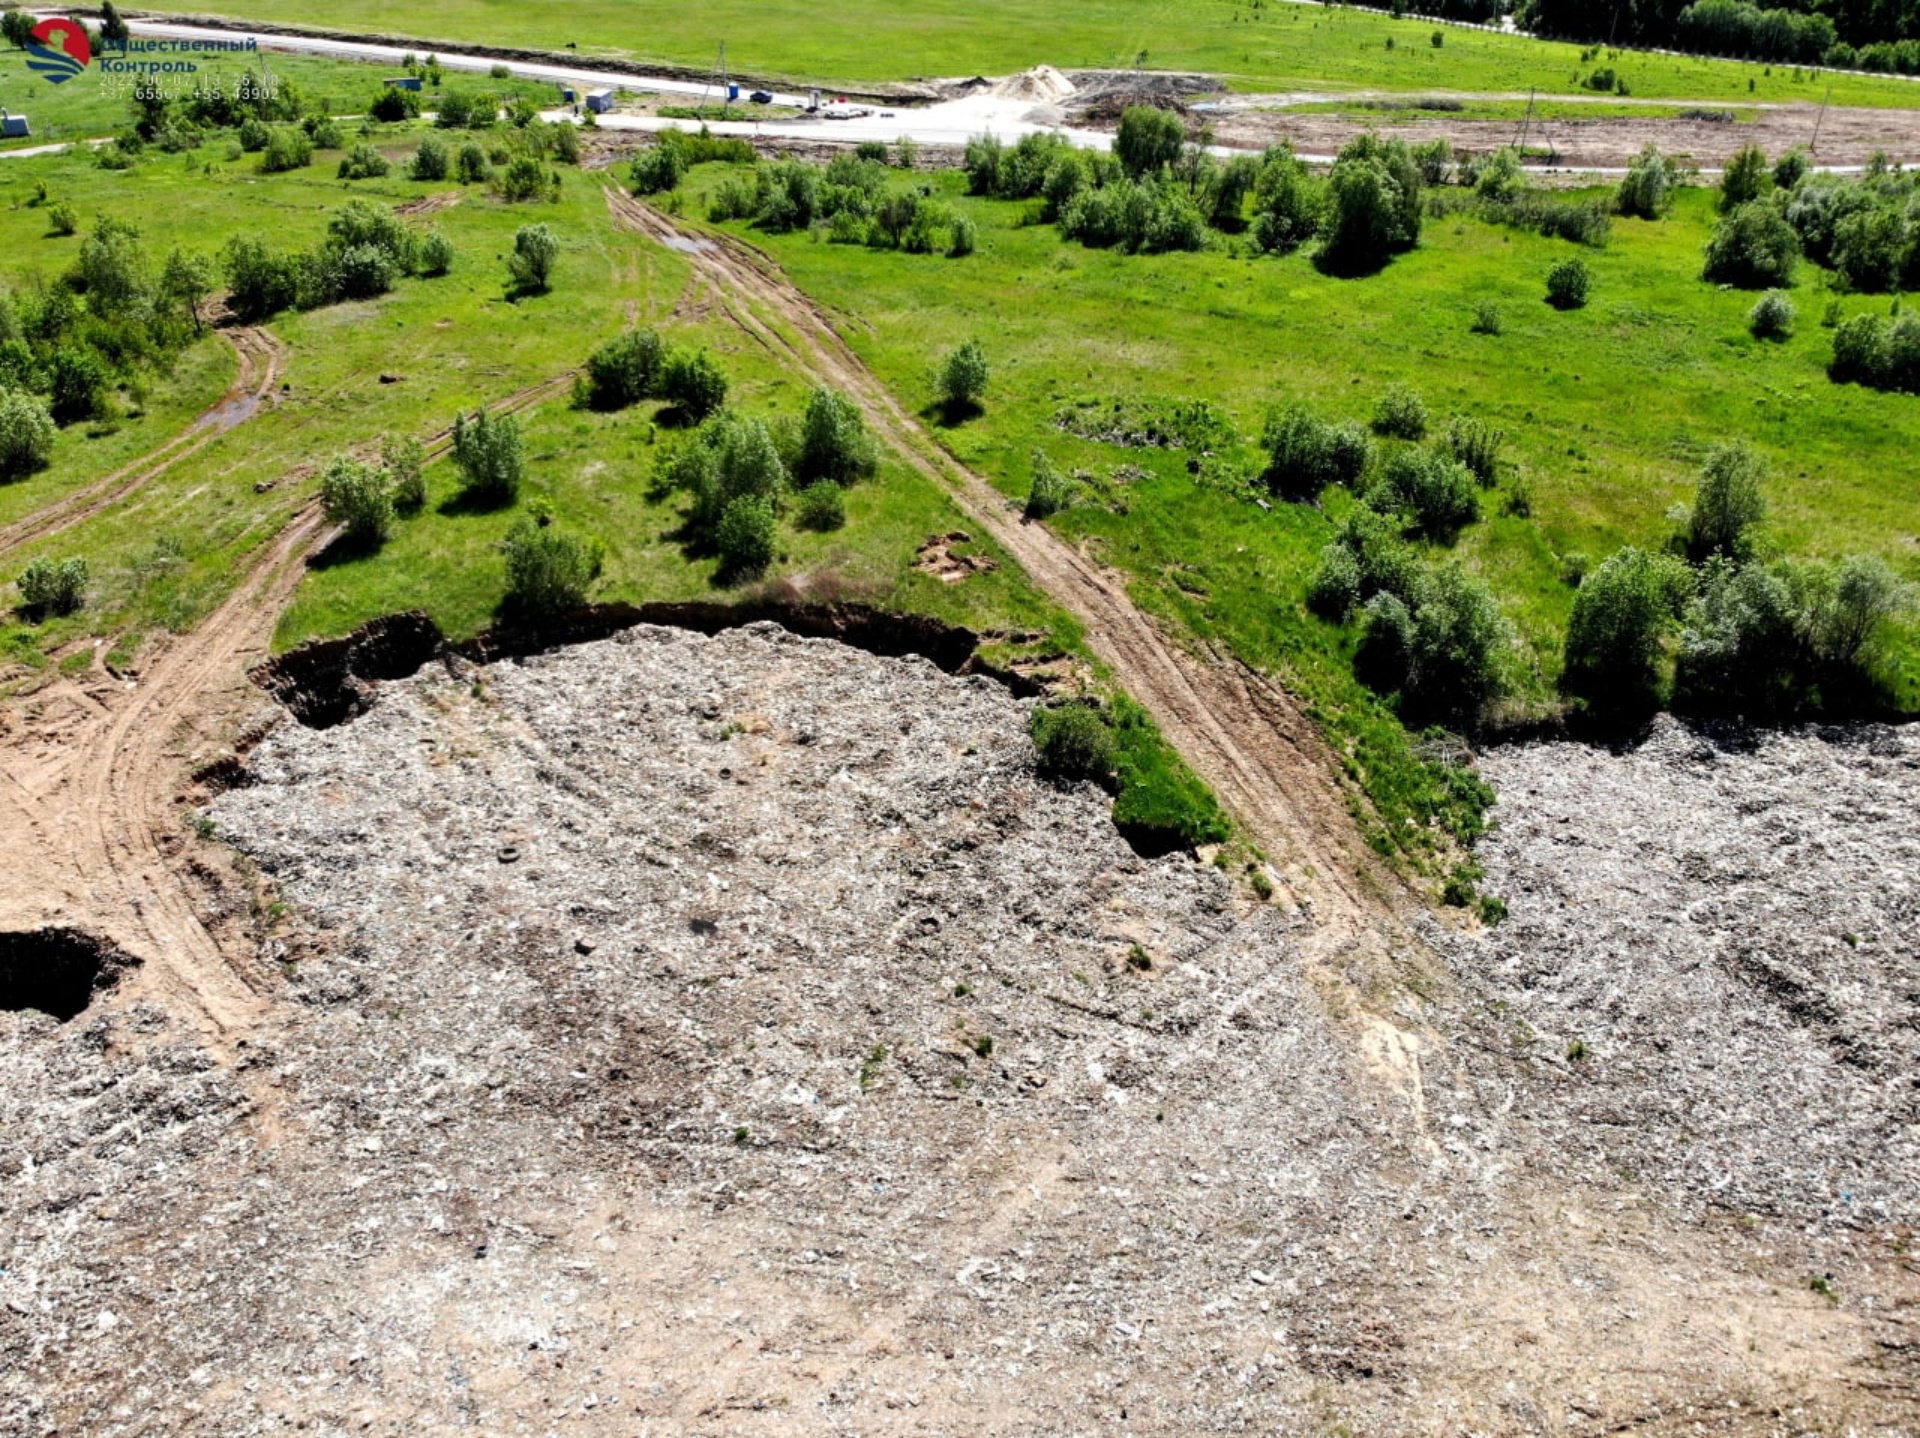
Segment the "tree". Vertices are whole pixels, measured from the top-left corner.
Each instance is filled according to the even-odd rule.
[[[1750,289],[1788,288],[1802,247],[1797,232],[1771,203],[1756,199],[1738,207],[1717,223],[1707,246],[1704,275],[1707,280]]]
[[[274,127],[263,151],[260,168],[264,173],[277,173],[305,167],[311,164],[313,152],[312,140],[300,129],[290,126]]]
[[[1724,169],[1718,204],[1721,214],[1730,214],[1741,206],[1764,197],[1772,189],[1772,178],[1765,153],[1758,146],[1747,146],[1740,150],[1728,163]]]
[[[434,135],[429,135],[421,140],[409,169],[412,178],[419,181],[439,181],[447,178],[451,162],[450,151],[445,141]]]
[[[215,277],[213,262],[206,256],[176,246],[167,253],[159,283],[159,294],[164,302],[176,307],[191,317],[197,334],[202,328],[201,306],[212,291]]]
[[[977,340],[969,339],[949,354],[940,369],[937,382],[938,401],[950,411],[964,411],[977,408],[988,384],[989,368],[985,350]]]
[[[749,494],[735,499],[727,505],[715,529],[715,543],[720,559],[720,574],[729,581],[754,577],[763,572],[773,559],[775,551],[776,527],[772,502],[765,495]]]
[[[1290,500],[1313,503],[1329,484],[1353,484],[1364,471],[1371,458],[1371,445],[1357,426],[1336,426],[1320,419],[1304,407],[1296,405],[1267,415],[1260,443],[1268,458],[1259,478],[1268,489]]]
[[[1675,180],[1674,165],[1663,156],[1655,144],[1649,142],[1632,162],[1616,193],[1616,207],[1619,213],[1650,220],[1661,218],[1671,207]]]
[[[1549,270],[1546,285],[1548,303],[1559,309],[1565,310],[1583,307],[1587,301],[1591,284],[1591,270],[1581,258],[1569,257],[1558,262]]]
[[[85,557],[73,556],[59,561],[43,557],[31,561],[16,579],[23,608],[36,617],[71,614],[83,606],[89,577],[89,567]]]
[[[559,254],[559,240],[547,224],[536,224],[520,228],[516,233],[513,252],[508,259],[508,268],[517,289],[523,292],[544,293],[549,289],[552,271]]]
[[[703,420],[721,409],[725,402],[730,383],[724,371],[708,351],[676,350],[669,354],[661,367],[658,393],[695,421]]]
[[[665,487],[691,496],[688,526],[693,533],[711,536],[725,511],[741,496],[756,495],[772,503],[788,485],[789,475],[771,432],[763,420],[722,410],[702,424],[686,441],[669,451],[662,462],[662,477]]]
[[[1304,165],[1285,144],[1269,149],[1260,159],[1260,172],[1254,186],[1254,218],[1252,234],[1255,243],[1263,252],[1289,253],[1317,233],[1321,225],[1322,200]]]
[[[456,177],[461,184],[485,183],[490,177],[491,171],[484,148],[476,142],[470,140],[462,145],[456,158]]]
[[[537,199],[546,193],[551,182],[548,172],[539,159],[530,155],[522,155],[513,159],[502,174],[499,184],[500,197],[509,202],[522,202]]]
[[[421,238],[418,255],[418,270],[423,277],[439,277],[449,272],[455,257],[455,248],[449,237],[439,230],[431,230]]]
[[[1665,636],[1674,627],[1693,591],[1692,571],[1674,557],[1627,547],[1616,552],[1585,577],[1576,596],[1566,635],[1563,683],[1567,690],[1586,699],[1597,710],[1624,716],[1656,709],[1662,698],[1662,661]]]
[[[124,46],[130,38],[130,31],[125,21],[120,15],[111,0],[102,0],[100,36],[102,41],[118,46]]]
[[[1184,128],[1176,115],[1151,106],[1132,106],[1123,111],[1114,142],[1114,152],[1128,177],[1137,180],[1157,173],[1178,161],[1185,139]]]
[[[877,448],[857,405],[845,395],[819,388],[811,394],[801,425],[801,438],[795,476],[801,482],[824,478],[845,485],[870,476],[877,465]]]
[[[582,605],[593,582],[600,576],[604,552],[597,541],[591,543],[523,517],[512,526],[502,544],[507,573],[506,604],[533,618],[546,618],[558,615]]]
[[[81,243],[77,266],[90,309],[102,316],[122,315],[141,307],[149,291],[148,265],[135,228],[110,216],[102,216],[94,229]]]
[[[1828,666],[1841,671],[1857,671],[1863,668],[1888,623],[1913,605],[1912,592],[1880,558],[1873,556],[1852,556],[1841,562],[1830,596],[1817,613],[1813,641],[1817,657]]]
[[[596,410],[618,410],[657,394],[668,347],[656,331],[650,329],[631,330],[599,346],[589,355],[579,391],[582,402]]]
[[[50,461],[57,434],[57,427],[44,400],[19,388],[0,388],[0,479],[16,479],[42,468]]]
[[[0,35],[16,49],[25,49],[33,40],[33,30],[36,22],[32,14],[26,10],[8,9],[0,18]]]
[[[524,476],[524,454],[521,430],[513,415],[493,415],[481,408],[469,416],[463,413],[456,417],[452,440],[452,456],[464,479],[463,492],[480,503],[509,504],[517,495]]]
[[[400,512],[414,513],[424,506],[426,498],[424,474],[424,448],[418,439],[407,436],[388,435],[383,438],[381,453],[394,508]]]
[[[1441,454],[1403,448],[1390,456],[1365,498],[1369,506],[1380,513],[1406,516],[1413,529],[1430,538],[1447,539],[1479,517],[1477,488],[1474,476],[1461,464]]]
[[[1765,460],[1742,441],[1718,445],[1709,455],[1703,467],[1695,502],[1690,513],[1687,540],[1688,555],[1697,562],[1716,555],[1740,562],[1752,556],[1756,531],[1766,512],[1760,486],[1768,473]]]
[[[685,166],[679,147],[667,144],[657,144],[636,156],[630,168],[633,194],[647,196],[668,192],[677,188],[685,174]]]
[[[1413,248],[1418,242],[1421,219],[1421,181],[1418,167],[1403,141],[1382,141],[1368,134],[1348,143],[1336,160],[1328,180],[1329,210],[1319,257],[1322,266],[1336,273],[1357,274],[1378,270],[1393,254]]]
[[[1737,565],[1723,556],[1715,556],[1703,569],[1697,598],[1688,609],[1675,666],[1674,702],[1677,709],[1768,716],[1796,708],[1805,672],[1801,607],[1796,603],[1788,569],[1755,564]]]
[[[229,306],[242,321],[253,323],[292,306],[298,297],[299,275],[295,257],[270,251],[262,239],[250,235],[236,235],[229,240],[224,259]]]
[[[1423,571],[1414,589],[1412,663],[1404,694],[1418,712],[1448,715],[1472,715],[1504,687],[1499,658],[1509,642],[1509,630],[1489,589],[1454,562]]]
[[[49,409],[55,421],[62,426],[101,416],[106,406],[107,374],[99,358],[92,350],[64,345],[54,352],[47,366],[50,389]]]
[[[375,548],[388,536],[394,516],[393,501],[384,472],[344,454],[335,456],[323,473],[320,490],[322,508],[328,522],[341,528],[343,539],[351,546]]]
[[[404,122],[418,117],[421,107],[421,98],[419,93],[398,85],[384,86],[367,109],[374,120],[392,123]]]
[[[337,177],[346,180],[384,177],[391,169],[390,163],[380,151],[370,145],[358,144],[353,147],[342,157],[337,172]]]

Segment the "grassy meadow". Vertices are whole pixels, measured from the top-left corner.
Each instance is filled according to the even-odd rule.
[[[616,0],[446,0],[429,11],[383,16],[352,0],[214,0],[194,12],[235,19],[319,26],[410,41],[560,49],[572,42],[580,53],[707,68],[724,40],[732,70],[750,76],[847,84],[1008,73],[1045,63],[1064,68],[1131,68],[1142,53],[1152,69],[1210,71],[1238,90],[1350,89],[1571,92],[1596,62],[1625,74],[1636,97],[1689,99],[1816,100],[1831,82],[1835,104],[1906,106],[1920,98],[1913,83],[1879,77],[1841,76],[1795,79],[1790,68],[1622,50],[1614,60],[1581,63],[1581,47],[1343,7],[1254,0],[1091,0],[1071,6],[1037,5],[1028,0],[925,0],[906,7],[881,0],[851,0],[828,13],[798,0],[715,0],[695,6]]]

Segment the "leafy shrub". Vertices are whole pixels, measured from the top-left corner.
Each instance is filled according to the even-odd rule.
[[[1354,484],[1371,460],[1371,445],[1356,425],[1337,426],[1322,420],[1303,407],[1297,405],[1268,415],[1260,442],[1268,458],[1259,478],[1271,491],[1296,501],[1313,502],[1329,484]]]
[[[1062,235],[1093,248],[1118,247],[1131,252],[1150,253],[1202,249],[1206,242],[1206,221],[1186,189],[1163,174],[1139,183],[1124,179],[1100,187],[1080,190],[1061,210],[1058,221]]]
[[[580,606],[601,572],[604,554],[598,541],[589,543],[555,528],[523,517],[512,526],[502,544],[507,574],[505,601],[509,606],[533,617],[550,617]]]
[[[1770,191],[1772,180],[1765,153],[1755,145],[1740,149],[1724,168],[1718,206],[1723,215],[1730,214],[1742,206],[1763,198]]]
[[[225,273],[229,290],[228,305],[245,322],[256,322],[294,305],[298,297],[299,281],[298,266],[295,257],[269,250],[264,241],[255,236],[236,235],[229,242],[223,258]]]
[[[455,172],[457,180],[462,184],[485,183],[491,177],[491,171],[484,148],[479,143],[470,140],[462,145],[456,157]]]
[[[1267,253],[1290,253],[1319,232],[1325,207],[1323,196],[1291,149],[1284,145],[1269,149],[1260,159],[1260,170],[1254,186],[1254,217],[1251,235],[1257,248]]]
[[[1338,273],[1365,273],[1382,267],[1393,254],[1413,248],[1418,242],[1422,215],[1422,186],[1419,168],[1404,142],[1364,135],[1344,146],[1332,169],[1328,184],[1328,211],[1319,259],[1323,267]]]
[[[345,455],[338,455],[329,463],[322,476],[320,494],[323,511],[329,523],[341,527],[343,539],[352,544],[374,548],[388,536],[394,516],[393,502],[384,472]]]
[[[1650,141],[1632,162],[1615,195],[1615,204],[1619,213],[1650,220],[1662,218],[1671,207],[1676,178],[1673,164],[1662,155],[1656,145]]]
[[[1845,288],[1868,293],[1883,292],[1898,288],[1913,253],[1913,226],[1906,214],[1890,206],[1883,205],[1845,215],[1834,224],[1830,258],[1837,277]]]
[[[1647,712],[1661,703],[1664,636],[1674,627],[1693,591],[1692,571],[1674,557],[1627,547],[1618,551],[1585,576],[1577,593],[1566,635],[1563,683],[1569,692],[1585,698],[1597,710],[1625,715]]]
[[[581,398],[589,407],[599,410],[618,410],[657,394],[668,348],[658,333],[649,328],[627,332],[601,345],[589,355],[581,386]]]
[[[1185,142],[1185,129],[1176,115],[1151,106],[1133,106],[1123,110],[1114,141],[1114,153],[1128,177],[1137,181],[1171,166],[1179,159]]]
[[[383,177],[389,173],[391,165],[382,153],[368,144],[356,145],[343,156],[338,169],[338,179],[349,180]]]
[[[958,258],[972,254],[977,246],[977,229],[975,223],[970,217],[960,216],[954,219],[950,229],[950,237],[947,252],[950,257]]]
[[[341,299],[372,299],[390,290],[395,276],[395,267],[389,254],[378,246],[369,244],[347,246],[338,252],[333,266],[334,290]]]
[[[452,435],[452,458],[463,475],[463,491],[470,499],[487,504],[506,504],[516,498],[524,475],[524,448],[519,424],[512,415],[494,415],[483,409],[476,409],[472,415],[457,414]]]
[[[727,375],[710,353],[703,349],[697,351],[677,350],[667,356],[661,367],[659,385],[660,396],[677,406],[689,417],[698,421],[716,412],[724,405],[729,386]]]
[[[690,531],[710,536],[726,509],[743,495],[758,495],[771,504],[788,485],[788,473],[775,440],[764,421],[723,409],[701,424],[687,440],[666,452],[661,461],[661,479],[665,488],[688,494],[692,501],[688,517]]]
[[[522,227],[515,233],[513,253],[507,258],[509,272],[518,290],[540,293],[549,289],[553,269],[559,257],[559,240],[550,227],[543,223]]]
[[[1758,339],[1783,340],[1791,336],[1796,316],[1795,308],[1790,297],[1784,291],[1774,290],[1764,295],[1750,310],[1748,320],[1750,332]]]
[[[1037,708],[1030,723],[1041,776],[1062,784],[1090,782],[1104,786],[1112,785],[1116,751],[1114,731],[1090,705],[1074,703],[1054,708]]]
[[[72,205],[64,201],[54,202],[48,212],[50,232],[56,236],[65,237],[73,235],[76,231],[78,223],[77,214]]]
[[[309,117],[302,122],[302,127],[317,150],[340,149],[344,142],[344,137],[336,121],[331,116],[317,115]]]
[[[763,572],[774,558],[776,535],[775,516],[771,501],[763,495],[749,494],[735,499],[726,506],[714,531],[714,542],[719,554],[721,574],[730,581],[753,577]]]
[[[1546,286],[1548,303],[1563,310],[1582,307],[1586,304],[1591,284],[1591,271],[1584,261],[1575,256],[1557,262],[1549,271]]]
[[[1857,382],[1880,388],[1920,392],[1920,315],[1907,311],[1890,320],[1862,314],[1840,323],[1834,334],[1834,357],[1828,372],[1838,382]]]
[[[1417,394],[1403,385],[1391,385],[1382,394],[1376,406],[1371,423],[1374,432],[1382,436],[1416,441],[1424,437],[1428,420],[1426,407]]]
[[[44,401],[37,396],[17,388],[0,388],[0,479],[16,479],[44,467],[50,462],[57,434],[57,427]]]
[[[498,183],[498,191],[502,199],[511,204],[539,199],[547,195],[553,183],[552,177],[538,158],[530,155],[520,155],[510,160]]]
[[[384,86],[368,107],[368,112],[375,120],[391,123],[398,123],[413,119],[419,115],[421,107],[421,97],[419,93],[400,86]]]
[[[801,490],[798,497],[796,521],[800,528],[821,532],[837,530],[844,526],[846,520],[844,493],[840,485],[828,480],[821,480]]]
[[[99,357],[90,349],[64,346],[54,351],[47,365],[49,388],[49,410],[56,423],[62,426],[99,417],[106,412],[107,372]]]
[[[1360,599],[1362,578],[1359,562],[1349,547],[1337,541],[1323,547],[1318,565],[1309,583],[1307,602],[1313,611],[1337,622],[1346,619]]]
[[[943,363],[937,377],[937,400],[951,410],[964,410],[977,407],[986,389],[989,378],[989,366],[985,351],[978,341],[969,339],[950,353]]]
[[[84,557],[75,556],[60,560],[37,558],[28,564],[16,580],[23,608],[34,617],[71,614],[83,606],[89,578],[89,565]]]
[[[871,476],[877,465],[877,448],[857,405],[844,395],[822,388],[811,393],[801,426],[801,437],[794,477],[801,482],[823,479],[845,485]]]
[[[1469,329],[1474,333],[1497,336],[1503,332],[1503,318],[1498,305],[1491,301],[1481,301],[1476,305],[1473,321]]]
[[[1425,185],[1430,188],[1438,188],[1447,182],[1453,165],[1454,155],[1450,139],[1443,136],[1430,141],[1414,145],[1411,152]]]
[[[1752,554],[1757,530],[1765,515],[1765,503],[1760,487],[1768,472],[1765,460],[1742,441],[1716,446],[1705,462],[1690,515],[1687,536],[1688,555],[1697,562],[1716,555],[1741,561]]]
[[[1413,673],[1416,631],[1413,615],[1405,601],[1396,593],[1381,591],[1367,600],[1361,611],[1360,632],[1355,654],[1355,672],[1364,684],[1383,693],[1398,692],[1408,687]]]
[[[1365,496],[1369,506],[1380,513],[1406,516],[1412,528],[1429,537],[1448,538],[1480,516],[1475,476],[1461,464],[1441,455],[1414,450],[1402,450],[1389,457],[1378,479]]]
[[[1811,170],[1807,154],[1796,148],[1786,153],[1774,166],[1772,177],[1775,188],[1782,191],[1792,191]]]
[[[260,168],[265,173],[281,173],[308,166],[312,163],[313,146],[309,137],[297,127],[275,127],[262,153]]]
[[[629,170],[633,192],[637,195],[655,195],[676,189],[684,177],[686,167],[678,147],[665,144],[658,144],[636,155]]]
[[[1042,451],[1035,450],[1032,456],[1032,479],[1028,498],[1025,505],[1025,514],[1032,519],[1044,519],[1069,507],[1072,497],[1071,482]]]
[[[1497,150],[1477,166],[1474,176],[1474,191],[1479,198],[1501,204],[1512,201],[1526,188],[1527,180],[1518,151],[1510,145]]]
[[[1499,454],[1505,434],[1484,421],[1463,415],[1456,415],[1449,420],[1444,439],[1446,449],[1453,459],[1466,467],[1482,485],[1492,485],[1497,478]]]
[[[386,471],[392,503],[396,511],[403,513],[415,513],[424,506],[427,496],[424,475],[424,447],[413,437],[388,435],[382,441],[382,463]]]
[[[258,118],[250,117],[241,123],[238,129],[238,141],[244,153],[257,153],[265,150],[272,135],[271,128]]]
[[[444,275],[450,271],[455,255],[455,248],[450,238],[440,231],[432,229],[421,238],[418,253],[419,274],[426,277],[436,277]]]
[[[1471,715],[1503,690],[1501,659],[1510,641],[1510,632],[1489,589],[1454,563],[1420,571],[1411,608],[1414,623],[1411,666],[1401,692],[1416,714]]]
[[[1740,206],[1717,223],[1707,245],[1704,277],[1711,281],[1749,289],[1783,288],[1790,285],[1801,248],[1798,234],[1776,208],[1767,202],[1755,200]]]

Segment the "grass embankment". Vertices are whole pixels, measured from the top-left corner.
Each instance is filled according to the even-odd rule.
[[[827,15],[800,0],[717,0],[697,6],[649,7],[640,22],[624,0],[587,0],[559,14],[512,0],[450,0],[418,14],[376,16],[352,0],[215,0],[195,13],[389,35],[409,40],[558,49],[573,41],[583,59],[596,54],[698,67],[709,67],[722,40],[737,74],[808,81],[853,83],[1008,73],[1046,62],[1062,68],[1131,68],[1142,51],[1152,69],[1209,71],[1239,90],[1319,89],[1342,86],[1402,90],[1572,92],[1598,62],[1625,74],[1635,96],[1684,99],[1819,100],[1830,80],[1836,105],[1908,106],[1917,102],[1913,85],[1892,78],[1841,76],[1795,81],[1791,68],[1620,50],[1615,58],[1581,63],[1582,47],[1365,11],[1289,3],[1243,4],[1236,0],[1100,0],[1064,7],[1012,0],[917,0],[911,5],[855,0]]]
[[[1387,707],[1351,677],[1351,634],[1309,614],[1303,597],[1318,556],[1353,499],[1333,489],[1319,508],[1275,502],[1269,512],[1189,471],[1189,454],[1156,448],[1124,449],[1067,435],[1054,422],[1060,406],[1084,398],[1204,398],[1225,410],[1244,440],[1232,458],[1247,466],[1267,406],[1302,400],[1329,418],[1366,420],[1387,385],[1403,383],[1424,397],[1437,430],[1454,411],[1490,420],[1507,432],[1506,480],[1448,552],[1491,583],[1518,635],[1511,677],[1520,708],[1551,704],[1572,593],[1567,571],[1626,542],[1658,547],[1670,532],[1669,507],[1691,498],[1698,465],[1711,443],[1744,436],[1772,460],[1770,541],[1786,554],[1831,556],[1869,550],[1919,579],[1920,492],[1907,476],[1920,434],[1920,401],[1829,382],[1824,276],[1801,268],[1799,333],[1784,345],[1754,341],[1745,327],[1752,294],[1720,290],[1699,279],[1713,196],[1693,189],[1663,222],[1617,221],[1609,248],[1580,251],[1595,271],[1592,303],[1564,313],[1543,302],[1546,270],[1577,246],[1460,217],[1428,222],[1420,247],[1368,279],[1323,276],[1306,256],[1248,259],[1223,251],[1136,257],[1066,244],[1025,205],[964,198],[962,176],[922,177],[979,224],[980,252],[957,261],[749,232],[818,300],[849,317],[848,339],[898,393],[924,404],[932,362],[973,335],[987,343],[996,371],[985,414],[941,435],[956,454],[1015,497],[1026,494],[1032,450],[1091,475],[1101,496],[1048,521],[1128,573],[1137,602],[1279,677],[1306,702],[1379,809],[1376,844],[1421,853],[1435,818],[1472,825],[1446,768],[1426,763]],[[1899,634],[1893,677],[1902,704],[1920,706],[1920,644],[1910,628]],[[1470,332],[1478,303],[1495,302],[1506,320],[1499,336]],[[1886,309],[1886,298],[1843,297],[1842,312]],[[1522,491],[1531,513],[1509,512]]]

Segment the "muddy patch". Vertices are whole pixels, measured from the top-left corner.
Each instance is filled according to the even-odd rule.
[[[955,546],[972,544],[972,537],[967,531],[957,531],[931,536],[917,551],[913,567],[947,584],[959,583],[976,574],[991,572],[997,568],[996,561],[982,554],[955,554]]]

